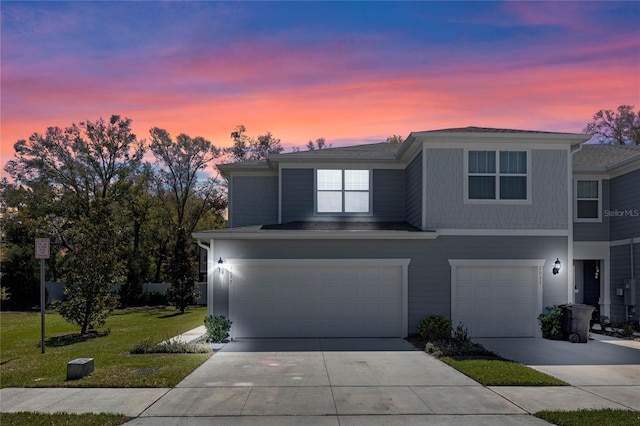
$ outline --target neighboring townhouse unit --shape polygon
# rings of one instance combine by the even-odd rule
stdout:
[[[573,154],[580,150],[588,135],[469,127],[411,133],[403,144],[383,143],[272,155],[261,161],[219,165],[219,169],[229,182],[229,229],[193,233],[207,255],[208,313],[227,316],[233,321],[232,337],[403,337],[416,331],[418,321],[433,313],[451,317],[455,326],[462,321],[472,336],[539,336],[538,315],[546,306],[574,301],[575,293],[573,228],[587,237],[594,223],[583,223],[574,217],[575,204],[586,210],[584,183],[575,181],[572,171]],[[581,260],[601,259],[613,263],[618,245],[611,246],[611,254],[581,252]],[[616,231],[615,245],[629,240],[628,221]],[[612,227],[595,245],[607,243],[615,219],[606,219]],[[578,201],[572,196],[575,185],[580,185]],[[606,306],[613,311],[615,305],[611,299]],[[612,182],[624,176],[607,176]]]
[[[584,145],[574,156],[574,234],[575,302],[596,306],[600,314],[615,321],[638,320],[640,297],[637,286],[640,279],[640,146],[598,145]]]

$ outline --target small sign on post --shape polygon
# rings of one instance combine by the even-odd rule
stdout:
[[[35,238],[35,257],[40,260],[40,296],[41,318],[41,353],[45,354],[45,265],[44,260],[50,258],[50,239],[46,238]]]
[[[35,257],[38,259],[50,259],[50,239],[46,238],[35,238]]]

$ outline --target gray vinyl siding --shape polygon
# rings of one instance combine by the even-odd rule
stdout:
[[[281,184],[282,192],[281,196],[282,210],[282,215],[281,219],[282,223],[286,223],[296,221],[305,221],[312,220],[314,215],[314,169],[281,169]]]
[[[404,171],[397,169],[373,169],[372,174],[372,191],[371,189],[373,216],[356,216],[342,215],[332,216],[328,215],[316,216],[314,209],[315,190],[314,183],[314,169],[282,169],[282,223],[297,221],[330,220],[404,221],[405,187]]]
[[[629,238],[640,237],[640,169],[612,179],[610,185],[610,235],[612,241]]]
[[[624,279],[630,279],[632,275],[631,270],[631,247],[629,243],[624,245],[612,246],[610,250],[611,273],[610,274],[610,298],[611,302],[610,309],[610,315],[612,320],[617,321],[626,321],[628,317],[627,309],[625,305],[623,296],[618,296],[615,291],[619,288],[624,288]],[[634,276],[636,280],[636,308],[635,319],[638,320],[638,306],[640,306],[640,290],[637,283],[640,282],[640,244],[634,244],[633,248],[634,262]]]
[[[373,219],[381,221],[404,221],[405,187],[404,171],[393,169],[373,169],[373,186],[372,190],[373,204]]]
[[[466,177],[464,173],[464,149],[427,149],[425,153],[426,159],[426,225],[428,229],[568,229],[568,199],[569,195],[567,185],[567,152],[556,150],[531,150],[531,169],[528,174],[531,184],[530,204],[519,204],[489,203],[481,204],[465,203],[464,184]]]
[[[610,209],[610,180],[602,180],[602,207],[601,212],[602,218],[601,222],[574,222],[574,241],[609,241],[609,236],[610,218],[604,214],[605,211]],[[575,201],[576,194],[573,195]],[[576,177],[580,180],[579,176]]]
[[[543,268],[544,294],[543,306],[567,303],[566,276],[552,276],[551,265],[556,257],[567,259],[567,237],[514,237],[442,236],[434,240],[235,240],[215,240],[216,256],[231,259],[351,259],[402,258],[411,259],[408,269],[408,326],[410,334],[417,332],[417,323],[427,315],[436,314],[451,316],[451,269],[448,259],[547,259]],[[222,284],[216,275],[215,298],[216,314],[226,315],[228,311],[228,287],[234,283]]]
[[[230,227],[237,227],[267,224],[275,224],[278,220],[278,176],[233,176],[231,179],[230,201],[231,207]]]
[[[405,171],[406,200],[405,207],[405,220],[412,225],[418,228],[422,228],[422,152],[409,164]]]

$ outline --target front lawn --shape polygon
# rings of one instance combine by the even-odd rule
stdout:
[[[80,341],[50,338],[79,331],[77,327],[67,322],[58,313],[46,313],[45,329],[48,342],[45,355],[40,353],[40,314],[29,312],[0,312],[0,337],[1,341],[0,358],[0,387],[172,387],[208,358],[209,354],[155,354],[133,355],[128,352],[134,345],[148,339],[159,342],[202,325],[206,314],[206,307],[193,307],[181,315],[173,308],[148,308],[117,311],[107,319],[105,327],[111,329],[109,334]],[[87,377],[72,381],[66,381],[66,365],[71,359],[93,357],[95,361],[95,371]]]
[[[640,425],[640,412],[636,411],[632,411],[608,409],[600,409],[598,410],[558,411],[542,411],[534,414],[535,416],[553,424],[563,426],[635,426]]]
[[[456,357],[442,357],[441,360],[474,380],[485,386],[558,386],[567,385],[567,383],[531,368],[513,361],[506,360],[496,356],[460,356]]]

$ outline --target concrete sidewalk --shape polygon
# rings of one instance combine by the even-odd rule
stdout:
[[[0,407],[3,412],[28,411],[51,412],[113,412],[135,417],[128,425],[227,425],[421,425],[428,423],[443,425],[542,425],[547,423],[529,414],[546,409],[610,408],[640,410],[640,387],[632,384],[582,387],[484,387],[400,339],[289,339],[237,341],[228,344],[172,389],[133,389],[31,388],[27,389],[7,388],[0,390]]]

